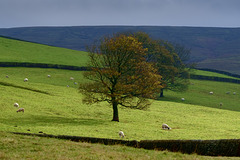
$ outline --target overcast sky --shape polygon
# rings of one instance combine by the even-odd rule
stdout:
[[[192,26],[215,27],[240,27],[240,0],[0,0],[0,28],[22,27],[31,26],[70,26],[103,25],[133,25],[135,26],[140,25],[163,26]]]

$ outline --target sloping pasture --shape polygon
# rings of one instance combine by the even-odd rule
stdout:
[[[50,46],[34,43],[21,41],[10,39],[0,37],[0,62],[26,62],[35,63],[56,64],[64,65],[79,66],[86,66],[87,58],[88,60],[87,52],[71,50],[69,49],[61,48]]]
[[[1,94],[0,105],[1,109],[0,116],[0,131],[37,133],[41,132],[49,134],[71,135],[108,138],[118,138],[118,131],[123,130],[127,136],[125,138],[130,140],[157,139],[212,139],[239,138],[240,125],[238,125],[240,118],[240,111],[230,111],[230,109],[223,109],[219,107],[199,105],[195,104],[202,102],[214,104],[217,106],[219,100],[215,93],[226,91],[221,89],[222,83],[216,83],[211,87],[210,83],[206,81],[193,81],[195,84],[190,87],[189,92],[181,93],[181,96],[187,97],[184,102],[178,100],[179,95],[174,95],[167,91],[166,96],[176,101],[154,101],[149,109],[145,110],[134,110],[120,107],[119,113],[120,115],[120,123],[110,121],[112,117],[112,109],[108,104],[104,103],[97,104],[90,106],[81,103],[82,95],[78,92],[77,87],[68,77],[73,76],[78,83],[82,81],[82,72],[76,71],[29,68],[1,68],[0,83]],[[17,108],[12,105],[17,101],[21,107],[25,108],[25,113],[16,113]],[[162,123],[168,123],[173,129],[169,131],[163,130],[161,128]],[[226,95],[225,100],[232,101],[237,100],[236,95]],[[216,90],[213,95],[209,95],[209,91],[213,86]],[[27,82],[22,82],[26,75],[30,80]],[[233,89],[240,86],[236,84],[231,84]],[[51,78],[46,77],[50,72]],[[72,83],[69,88],[65,85]],[[9,73],[9,78],[4,77]],[[207,86],[204,90],[202,85]],[[191,103],[190,97],[193,99]]]

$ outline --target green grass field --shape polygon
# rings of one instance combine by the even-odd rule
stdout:
[[[192,74],[200,75],[207,76],[219,77],[224,78],[239,79],[240,79],[240,78],[233,77],[226,75],[218,73],[206,71],[193,69],[192,72]]]
[[[6,131],[11,131],[37,133],[40,131],[50,134],[61,134],[108,138],[118,138],[118,130],[124,130],[129,140],[158,139],[210,139],[239,138],[239,134],[240,126],[237,125],[240,119],[240,113],[237,107],[240,102],[239,95],[229,95],[225,94],[225,87],[232,90],[240,89],[238,84],[222,83],[217,83],[205,81],[193,81],[195,85],[191,85],[189,91],[181,94],[177,93],[166,92],[164,100],[154,101],[149,109],[145,111],[120,108],[119,112],[120,116],[120,123],[110,121],[112,117],[112,109],[108,104],[104,103],[97,104],[90,106],[81,103],[81,94],[77,91],[77,86],[70,80],[70,76],[75,77],[77,82],[82,82],[82,72],[78,71],[59,70],[49,69],[23,68],[1,68],[1,73],[6,72],[11,73],[7,79],[4,74],[1,74],[0,83],[9,85],[0,85],[1,89],[1,99],[0,104],[3,110],[0,114],[1,130]],[[25,113],[16,113],[16,109],[12,105],[16,102],[20,103],[20,107],[25,108]],[[161,130],[161,123],[167,123],[174,129],[170,131]],[[29,82],[23,82],[27,72],[28,74]],[[214,94],[209,96],[209,91],[214,90]],[[46,77],[48,73],[52,73],[50,78]],[[223,106],[219,106],[220,100],[222,100]],[[67,87],[66,84],[71,84],[71,87]],[[183,96],[186,100],[181,102]]]
[[[191,80],[191,84],[189,87],[188,91],[182,93],[180,92],[176,92],[168,91],[164,92],[165,96],[165,97],[158,100],[163,101],[172,101],[181,103],[192,104],[214,108],[227,110],[236,111],[240,111],[240,106],[239,108],[240,100],[240,85],[238,84],[229,83],[223,82],[205,81],[195,80]],[[181,98],[185,98],[184,102],[181,101]],[[213,95],[208,94],[213,91]],[[220,104],[221,103],[224,105],[220,106]],[[229,94],[225,93],[229,92]],[[236,93],[234,96],[234,92]]]
[[[36,63],[57,64],[63,65],[82,66],[86,66],[87,58],[88,60],[88,55],[87,53],[82,51],[78,51],[62,48],[55,47],[33,43],[8,39],[0,37],[0,62],[27,62]]]
[[[3,132],[0,132],[0,159],[3,160],[29,159],[40,160],[51,160],[55,159],[68,160],[82,159],[91,160],[110,160],[114,159],[119,160],[171,160],[175,159],[182,160],[228,160],[237,160],[237,157],[217,157],[201,156],[194,154],[190,155],[186,154],[176,153],[164,151],[159,151],[140,149],[135,148],[116,145],[114,146],[109,146],[98,144],[93,144],[77,142],[47,138],[44,138],[28,136],[15,135]]]
[[[18,132],[37,133],[42,132],[47,134],[62,135],[69,135],[93,137],[119,139],[118,134],[119,130],[123,130],[126,135],[126,140],[195,139],[239,139],[240,103],[240,85],[236,84],[220,82],[192,80],[187,92],[179,93],[168,91],[164,92],[165,97],[158,100],[154,100],[148,110],[136,110],[119,107],[119,112],[120,122],[112,122],[112,108],[106,103],[101,103],[90,106],[82,103],[82,95],[78,91],[78,84],[85,81],[81,71],[75,71],[51,69],[8,67],[0,67],[0,138],[0,159],[17,159],[22,156],[26,159],[32,159],[29,157],[35,157],[44,156],[48,159],[66,159],[69,153],[72,160],[81,156],[86,159],[114,159],[111,155],[120,155],[121,159],[143,159],[159,159],[159,157],[167,159],[200,159],[204,157],[193,155],[190,156],[177,153],[160,152],[116,146],[103,158],[102,157],[111,147],[107,146],[77,143],[60,140],[54,140],[45,138],[29,137],[14,135],[6,132]],[[44,150],[55,147],[60,150],[64,149],[65,144],[68,151],[64,151],[59,155],[57,150],[54,152],[50,149],[45,155]],[[12,105],[16,102],[19,103],[20,107],[25,108],[25,112],[16,113],[17,108]],[[1,52],[0,61],[9,61],[10,56],[2,56],[2,47],[0,47]],[[161,125],[166,122],[173,130],[162,130]],[[88,152],[86,155],[79,155],[79,151],[70,145],[83,149],[82,153]],[[76,63],[66,59],[62,64],[76,65]],[[16,147],[27,146],[31,150],[22,149],[23,153],[17,153],[21,151]],[[22,54],[23,58],[25,62],[31,62],[27,55]],[[50,63],[51,59],[45,60],[41,59],[37,62],[46,63]],[[24,50],[30,46],[35,44],[28,43]],[[30,80],[27,82],[23,81],[26,76]],[[215,93],[212,95],[208,94],[211,90]],[[11,61],[17,61],[15,56]],[[56,63],[61,63],[56,58]],[[17,46],[16,41],[12,45]],[[82,64],[86,64],[86,58]],[[10,78],[5,78],[7,74]],[[50,79],[46,75],[51,75]],[[69,79],[74,76],[74,80]],[[225,93],[230,91],[230,95]],[[238,93],[233,96],[233,92]],[[185,97],[185,101],[180,100]],[[218,105],[223,102],[223,106]],[[45,53],[48,53],[48,48]]]
[[[118,131],[123,130],[127,136],[125,140],[162,139],[226,139],[239,138],[240,126],[239,128],[240,111],[230,111],[219,108],[215,108],[198,105],[203,100],[194,97],[200,95],[205,98],[206,103],[214,101],[218,102],[218,96],[208,94],[208,89],[221,87],[222,83],[216,83],[212,88],[208,81],[193,81],[195,84],[190,87],[189,91],[178,95],[167,91],[165,99],[173,97],[172,101],[155,101],[147,111],[119,108],[120,119],[120,123],[110,121],[112,117],[112,109],[105,103],[90,106],[82,104],[81,99],[81,94],[77,92],[77,85],[72,84],[68,88],[66,84],[74,83],[68,77],[73,76],[77,82],[81,82],[82,78],[82,72],[78,71],[59,70],[53,69],[21,68],[0,68],[0,90],[0,104],[2,112],[0,112],[0,130],[1,136],[0,159],[19,159],[19,157],[26,159],[43,159],[67,159],[67,157],[71,159],[116,159],[115,156],[119,159],[219,159],[218,158],[167,152],[151,151],[120,146],[107,146],[96,144],[78,143],[60,140],[45,138],[14,135],[5,132],[16,132],[39,133],[40,131],[44,133],[58,135],[69,135],[108,138],[118,139]],[[16,108],[12,105],[16,102],[20,103],[20,107],[25,108],[25,113],[16,113]],[[173,129],[169,131],[161,130],[161,123],[168,123]],[[227,95],[226,101],[230,101],[238,95]],[[185,102],[178,101],[182,96],[187,97]],[[236,89],[239,85],[226,83]],[[29,78],[29,82],[23,82],[24,76]],[[194,104],[187,104],[191,97]],[[204,85],[209,85],[205,93]],[[47,78],[47,74],[51,74],[51,78]],[[235,103],[239,103],[239,97]],[[8,74],[9,78],[4,77]]]

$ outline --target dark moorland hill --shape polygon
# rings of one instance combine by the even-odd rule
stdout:
[[[162,39],[167,40],[171,42],[178,43],[183,45],[187,48],[190,48],[192,53],[191,56],[191,62],[197,62],[199,68],[208,68],[226,71],[233,73],[240,74],[240,28],[236,28],[192,27],[176,27],[144,26],[77,26],[75,27],[34,27],[12,28],[8,28],[0,29],[0,35],[15,38],[49,45],[77,50],[85,50],[86,45],[89,45],[100,38],[104,36],[119,32],[128,32],[143,31],[149,34],[152,38],[157,39]]]

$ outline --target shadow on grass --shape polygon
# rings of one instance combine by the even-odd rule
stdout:
[[[50,93],[43,91],[31,88],[23,87],[24,86],[19,86],[17,85],[4,82],[0,82],[0,85],[12,87],[22,89],[31,91],[44,94],[50,95]]]
[[[25,117],[25,116],[15,118],[7,119],[0,119],[1,122],[6,124],[9,125],[20,125],[18,126],[27,125],[46,126],[62,125],[77,126],[88,126],[95,125],[93,126],[100,125],[107,123],[107,121],[99,119],[81,118],[73,118],[61,117],[47,116],[35,115],[33,116],[29,116]]]

